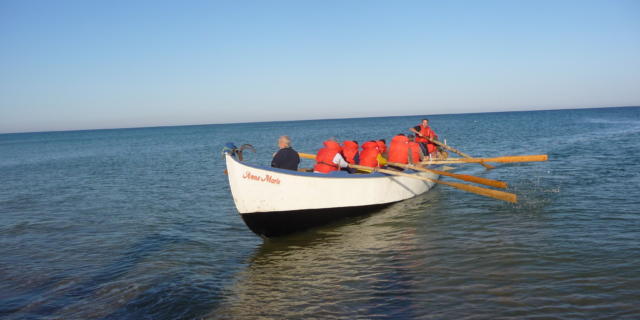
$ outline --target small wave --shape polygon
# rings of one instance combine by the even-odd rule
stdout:
[[[601,124],[624,125],[640,125],[640,119],[635,120],[631,119],[613,119],[593,118],[588,118],[584,119],[584,123]]]

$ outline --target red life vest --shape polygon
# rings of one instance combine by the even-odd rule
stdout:
[[[436,133],[428,126],[424,128],[421,124],[420,127],[420,131],[419,131],[422,136],[416,136],[416,137],[415,141],[418,142],[423,143],[427,143],[427,148],[429,153],[435,152],[436,150],[436,145],[432,143],[431,143],[426,139],[423,137],[427,137],[431,139],[437,139],[438,137]]]
[[[396,135],[392,140],[390,144],[388,157],[388,161],[397,163],[408,164],[409,148],[408,141],[409,143],[408,137],[401,135]]]
[[[333,163],[333,159],[337,153],[341,152],[341,147],[336,141],[328,140],[323,143],[325,147],[319,150],[316,156],[316,164],[314,167],[314,171],[323,173],[327,173],[339,170],[339,166]]]
[[[427,147],[428,151],[430,154],[436,152],[437,148],[435,144],[429,143],[428,142]]]
[[[353,141],[347,140],[343,142],[342,153],[346,161],[351,164],[356,164],[355,159],[355,158],[358,153],[358,144]]]
[[[374,141],[368,141],[362,145],[362,151],[360,154],[360,165],[372,167],[378,167],[379,165],[377,157],[379,153],[378,143]]]
[[[422,127],[424,126],[420,125],[420,131],[421,136],[416,136],[416,137],[415,141],[418,142],[425,143],[429,141],[423,137],[425,137],[432,138],[430,139],[435,139],[438,137],[437,136],[433,130],[428,126],[426,127]]]
[[[385,142],[381,141],[382,140],[378,140],[376,141],[375,141],[378,146],[378,149],[380,154],[384,154],[386,150],[386,146]]]
[[[417,142],[411,141],[407,143],[410,151],[412,163],[419,163],[420,161],[421,150],[419,145]]]

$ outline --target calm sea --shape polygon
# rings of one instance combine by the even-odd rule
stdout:
[[[280,239],[265,241],[248,231],[237,213],[230,195],[220,151],[225,142],[250,143],[258,150],[247,161],[257,164],[268,164],[279,135],[289,134],[297,151],[315,152],[326,138],[366,140],[389,137],[419,123],[420,117],[398,117],[17,134],[0,135],[0,319],[373,319],[486,319],[491,318],[640,319],[640,107],[618,108],[430,116],[431,125],[447,143],[475,156],[548,154],[551,160],[545,163],[504,164],[489,172],[479,165],[468,165],[458,172],[505,180],[520,197],[519,204],[509,204],[443,186],[369,216],[352,219]]]

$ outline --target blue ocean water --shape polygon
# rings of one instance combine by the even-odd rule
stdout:
[[[390,137],[419,123],[420,116],[36,133],[0,134],[0,319],[249,319],[253,318],[392,319],[493,318],[640,319],[640,107],[615,108],[429,116],[433,129],[451,145],[475,156],[549,154],[550,161],[542,163],[501,164],[489,172],[479,165],[464,165],[458,172],[507,181],[521,202],[510,204],[442,186],[371,215],[348,220],[276,240],[264,241],[246,229],[232,202],[220,152],[225,142],[250,143],[258,150],[246,161],[268,165],[279,135],[289,134],[297,151],[315,152],[326,138],[365,140]]]

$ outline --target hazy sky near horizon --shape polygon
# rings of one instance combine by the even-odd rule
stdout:
[[[330,118],[640,105],[640,1],[74,1],[20,1],[0,0],[0,132],[14,132]]]

